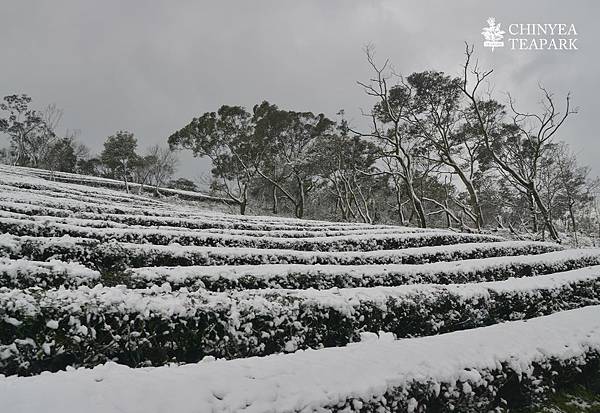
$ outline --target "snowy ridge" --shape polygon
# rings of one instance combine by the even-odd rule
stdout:
[[[32,175],[47,179],[57,180],[63,182],[78,184],[105,186],[111,188],[123,189],[125,183],[113,179],[82,175],[70,173],[52,171],[54,172],[45,171],[40,169],[24,168]],[[227,199],[214,197],[209,195],[198,192],[179,190],[162,187],[158,189],[163,193],[182,196],[188,199],[203,201],[223,202],[227,202]],[[136,183],[130,183],[130,188],[138,188],[141,186]]]
[[[263,264],[259,265],[239,265],[168,267],[144,267],[132,269],[129,273],[132,279],[144,284],[149,283],[161,284],[167,282],[174,286],[201,286],[208,289],[221,288],[224,284],[228,289],[241,288],[318,288],[388,285],[394,285],[424,283],[463,283],[538,274],[543,274],[591,265],[600,264],[600,249],[579,249],[557,251],[535,255],[506,256],[472,259],[450,262],[445,261],[422,264],[348,265]]]
[[[385,331],[400,337],[417,337],[482,326],[503,321],[523,319],[600,303],[600,265],[556,274],[475,284],[443,285],[421,285],[323,290],[252,290],[236,292],[172,291],[169,285],[142,290],[134,290],[121,287],[80,287],[76,289],[0,289],[0,307],[4,308],[4,320],[11,326],[4,333],[4,344],[0,346],[0,370],[10,373],[37,373],[48,359],[54,359],[55,368],[67,368],[59,355],[64,352],[83,359],[88,367],[106,360],[117,360],[125,364],[131,363],[131,348],[136,350],[135,363],[162,365],[175,359],[181,362],[194,362],[207,355],[234,358],[293,351],[299,349],[341,346],[358,340],[362,331]]]
[[[0,217],[0,230],[15,234],[23,234],[40,236],[60,236],[67,235],[75,237],[92,238],[103,240],[113,240],[125,242],[150,242],[154,244],[164,245],[174,243],[181,243],[189,245],[210,246],[247,247],[319,251],[364,251],[461,243],[502,241],[504,238],[478,234],[463,234],[444,231],[421,233],[389,234],[367,234],[321,237],[299,238],[253,237],[245,235],[231,235],[215,233],[204,233],[200,231],[186,231],[158,228],[106,228],[86,227],[72,224],[26,221],[22,219],[4,217]]]
[[[167,210],[155,208],[144,208],[136,207],[126,204],[95,202],[85,202],[66,196],[62,198],[33,196],[16,192],[12,194],[6,194],[3,201],[0,201],[0,207],[18,213],[36,213],[40,215],[51,215],[88,217],[92,219],[106,219],[126,223],[135,223],[148,226],[180,226],[192,228],[219,228],[224,229],[233,228],[247,230],[259,230],[263,231],[273,229],[285,231],[345,231],[387,229],[401,230],[405,227],[395,227],[379,225],[332,223],[324,224],[305,222],[279,222],[281,218],[270,221],[228,218],[217,216],[193,214],[198,211],[174,210]],[[424,232],[435,231],[431,229],[413,229],[409,232]]]
[[[56,237],[15,236],[10,234],[0,234],[0,257],[4,256],[15,259],[24,258],[32,260],[44,261],[51,259],[59,259],[63,261],[76,261],[84,263],[91,253],[100,243],[96,240],[92,239],[72,237],[68,236]]]
[[[213,222],[180,218],[178,219],[170,219],[159,217],[149,217],[144,215],[108,214],[100,214],[80,213],[68,217],[63,215],[64,210],[56,210],[56,215],[43,215],[44,210],[28,204],[13,203],[0,201],[0,207],[4,207],[10,211],[0,211],[0,217],[27,221],[57,223],[96,228],[122,228],[141,229],[151,227],[163,230],[186,231],[193,229],[199,229],[203,232],[254,237],[297,238],[325,237],[378,234],[418,234],[441,233],[456,234],[455,232],[449,231],[408,227],[387,227],[357,228],[335,229],[322,228],[318,230],[290,229],[239,229],[215,227],[209,227]],[[127,224],[123,221],[138,222],[140,224]],[[18,209],[22,212],[10,212]],[[24,204],[26,208],[21,208]]]
[[[204,290],[190,291],[186,289],[172,291],[168,284],[147,289],[128,289],[122,286],[114,287],[104,287],[100,285],[90,288],[85,286],[74,289],[52,289],[41,291],[36,288],[29,290],[16,290],[0,288],[0,302],[17,302],[23,299],[27,302],[39,301],[39,308],[50,307],[63,308],[67,311],[79,312],[84,307],[96,308],[104,311],[121,313],[138,312],[147,318],[156,314],[162,318],[167,318],[175,314],[183,315],[195,313],[194,307],[200,304],[221,305],[227,301],[233,306],[240,302],[250,301],[257,297],[260,305],[276,296],[286,299],[291,298],[322,307],[330,307],[347,314],[355,312],[352,308],[365,301],[385,306],[389,299],[404,299],[416,296],[454,295],[463,300],[474,298],[488,297],[492,294],[534,292],[557,289],[587,281],[598,281],[600,277],[600,265],[554,274],[478,283],[440,285],[436,284],[417,284],[393,287],[349,288],[337,288],[326,290],[302,290],[280,289],[251,290],[232,292],[209,292]],[[30,317],[41,313],[41,309],[35,312],[28,311],[24,316]],[[61,268],[64,264],[53,262],[47,266]],[[87,272],[84,276],[95,276],[94,272]],[[231,313],[240,313],[236,309]]]
[[[121,247],[126,250],[133,266],[162,265],[185,265],[262,264],[277,263],[358,265],[363,264],[411,264],[441,261],[450,261],[470,258],[530,254],[554,251],[562,249],[558,244],[542,242],[522,241],[468,243],[438,246],[407,248],[400,250],[350,251],[327,252],[319,251],[300,251],[279,249],[201,247],[175,244],[163,245],[120,243]]]
[[[524,382],[539,378],[534,372],[534,365],[543,371],[550,359],[560,366],[581,365],[590,357],[597,357],[600,350],[600,306],[559,313],[523,322],[519,321],[437,336],[397,341],[379,338],[341,348],[301,351],[293,354],[225,361],[207,361],[187,366],[133,369],[111,363],[90,370],[85,369],[27,378],[8,377],[0,380],[0,399],[6,411],[63,413],[65,399],[73,410],[102,413],[118,410],[145,413],[165,411],[190,412],[233,411],[258,412],[310,412],[325,408],[334,411],[347,411],[367,406],[415,412],[419,404],[417,396],[423,396],[414,380],[427,384],[426,390],[434,395],[447,392],[449,401],[458,404],[473,401],[474,390],[485,393],[486,387],[498,390],[493,375],[509,370],[516,372]]]
[[[40,178],[34,177],[25,171],[13,173],[19,167],[9,167],[0,165],[0,169],[7,172],[0,177],[0,190],[8,192],[4,195],[30,203],[41,203],[54,200],[61,201],[65,199],[74,200],[76,204],[93,208],[95,203],[90,200],[99,200],[101,205],[108,208],[112,204],[105,201],[108,199],[122,202],[124,207],[140,213],[140,206],[149,206],[148,210],[143,210],[147,215],[158,214],[166,217],[181,216],[191,216],[195,218],[205,218],[213,220],[233,221],[260,224],[281,224],[290,226],[313,227],[317,228],[333,226],[357,228],[392,227],[388,225],[373,226],[368,224],[354,223],[334,223],[326,221],[310,220],[301,220],[293,218],[277,217],[244,216],[227,214],[206,210],[199,212],[197,208],[178,206],[149,198],[132,194],[127,194],[108,189],[56,182],[50,182]],[[66,205],[55,202],[55,206],[70,209],[73,205]]]
[[[4,255],[14,258],[22,255],[35,260],[53,258],[64,260],[85,260],[91,255],[114,261],[124,260],[133,267],[179,265],[275,264],[275,263],[360,265],[365,264],[409,264],[456,260],[480,257],[489,257],[544,253],[563,249],[560,245],[551,243],[526,241],[514,241],[471,243],[425,247],[407,248],[400,250],[350,251],[325,252],[321,251],[302,251],[278,249],[207,247],[183,245],[176,243],[163,245],[111,242],[101,242],[95,239],[69,236],[53,237],[19,236],[8,234],[0,234],[0,256]]]

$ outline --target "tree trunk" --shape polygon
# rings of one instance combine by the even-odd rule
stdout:
[[[417,214],[418,221],[421,228],[426,228],[426,218],[423,206],[421,201],[418,197],[414,189],[412,180],[412,176],[408,173],[409,169],[405,168],[406,172],[407,172],[403,179],[407,187],[409,198],[413,207],[413,211]]]
[[[129,186],[127,178],[128,171],[127,166],[127,161],[125,160],[123,164],[123,178],[125,185],[126,193],[130,194]]]
[[[573,204],[570,200],[569,202],[569,213],[571,220],[572,226],[572,230],[574,235],[576,246],[578,246],[577,228],[576,223],[575,216],[574,218]]]
[[[467,179],[467,180],[463,181],[469,193],[470,197],[470,204],[474,211],[475,215],[477,219],[476,224],[477,230],[481,230],[485,223],[481,206],[477,193],[471,181]]]
[[[400,163],[403,170],[404,175],[401,177],[406,185],[409,198],[413,207],[414,212],[416,212],[418,219],[420,228],[426,228],[426,219],[424,209],[421,200],[417,196],[414,189],[411,166],[410,165],[410,160],[407,162],[405,162],[400,153],[400,145],[396,143],[396,153],[395,157]]]
[[[402,225],[406,225],[406,221],[403,209],[403,205],[404,205],[401,198],[401,187],[397,179],[397,177],[393,177],[395,190],[396,194],[396,201],[398,210],[398,214],[401,226]]]
[[[531,215],[532,221],[532,230],[533,234],[538,232],[538,228],[537,215],[535,202],[532,194],[528,192],[528,197],[529,207]]]
[[[469,201],[476,217],[476,221],[475,224],[479,232],[484,225],[484,220],[481,206],[479,200],[477,192],[472,182],[464,173],[460,167],[457,164],[453,163],[451,165],[454,169],[465,186],[469,194]]]
[[[444,201],[444,204],[445,208],[446,224],[447,228],[451,228],[451,222],[450,215],[448,212],[448,203],[446,198]]]
[[[17,150],[16,157],[14,161],[14,166],[23,166],[21,163],[22,158],[25,156],[24,138],[20,132],[19,135],[17,139]]]
[[[128,180],[127,179],[127,174],[123,174],[125,175],[123,176],[125,185],[126,193],[128,194],[130,193]]]
[[[239,205],[240,207],[240,215],[245,215],[248,201],[248,185],[247,183],[243,186],[243,190],[241,196],[241,201]]]
[[[398,214],[401,226],[406,224],[405,216],[403,210],[403,205],[399,200],[398,202]]]
[[[409,195],[415,212],[416,212],[420,228],[426,228],[427,226],[426,222],[426,218],[422,202],[417,196],[412,187],[412,185],[409,185]]]
[[[530,186],[530,190],[536,204],[544,220],[545,227],[548,228],[550,235],[556,242],[561,242],[557,231],[552,222],[550,218],[549,212],[540,197],[533,183]]]
[[[274,184],[272,187],[272,202],[273,200],[272,209],[272,213],[274,214],[278,214],[278,203],[277,188]]]
[[[299,187],[299,196],[297,201],[295,210],[295,214],[297,218],[303,218],[304,212],[305,199],[304,186],[302,180],[298,177],[297,176],[297,180]]]

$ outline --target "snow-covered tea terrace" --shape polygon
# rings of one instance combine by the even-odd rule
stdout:
[[[277,412],[413,412],[436,411],[481,412],[533,405],[557,389],[598,374],[600,359],[600,249],[567,249],[552,243],[506,240],[492,235],[456,233],[444,230],[230,215],[99,187],[47,180],[26,169],[1,166],[0,171],[0,375],[0,411],[15,412]]]

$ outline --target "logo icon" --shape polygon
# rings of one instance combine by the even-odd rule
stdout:
[[[495,17],[489,17],[487,20],[488,27],[484,27],[482,33],[485,39],[484,43],[484,47],[488,47],[492,49],[492,53],[496,47],[504,47],[504,43],[502,40],[506,31],[500,29],[501,23],[496,24]]]

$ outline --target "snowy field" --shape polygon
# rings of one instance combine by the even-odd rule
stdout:
[[[501,411],[534,405],[554,391],[597,375],[600,361],[600,249],[567,249],[552,243],[507,240],[488,234],[463,234],[444,230],[233,215],[103,188],[73,174],[52,182],[48,173],[0,165],[0,412],[43,412],[350,412]]]

